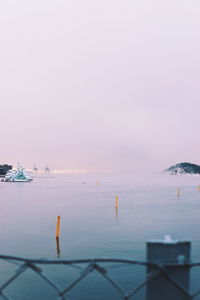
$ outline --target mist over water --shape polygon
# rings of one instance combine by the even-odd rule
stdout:
[[[33,168],[34,161],[40,169],[47,163],[51,169],[84,169],[90,172],[97,173],[107,169],[110,173],[127,173],[135,177],[137,173],[145,173],[158,172],[176,163],[184,161],[199,164],[199,112],[200,108],[199,97],[199,47],[200,5],[198,1],[174,0],[128,1],[116,0],[114,6],[112,0],[98,2],[89,0],[62,1],[45,1],[9,0],[0,3],[0,34],[2,42],[0,52],[0,77],[2,85],[0,93],[2,114],[1,122],[7,126],[1,126],[0,133],[5,144],[1,149],[1,161],[13,164],[19,162],[27,168]]]

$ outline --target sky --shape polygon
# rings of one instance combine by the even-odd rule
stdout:
[[[78,172],[102,172],[127,174],[159,172],[176,163],[187,161],[200,164],[200,117],[200,17],[200,2],[196,0],[100,0],[34,0],[0,0],[0,112],[1,120],[0,133],[1,139],[0,162],[16,165],[18,161],[27,168],[32,168],[34,163],[41,169],[47,164],[52,169],[63,169]]]

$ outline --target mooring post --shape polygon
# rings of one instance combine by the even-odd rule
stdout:
[[[59,238],[60,232],[60,216],[57,217],[56,230],[56,238]]]
[[[151,241],[147,242],[147,261],[159,264],[161,266],[160,273],[154,278],[148,281],[146,289],[146,300],[184,300],[188,299],[188,295],[190,283],[190,268],[186,265],[190,260],[190,250],[191,246],[189,241],[178,241],[172,240],[170,236],[166,236],[164,241]],[[147,277],[152,271],[152,275],[153,274],[160,270],[154,266],[147,266]]]

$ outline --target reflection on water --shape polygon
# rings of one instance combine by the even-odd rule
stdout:
[[[59,237],[56,237],[56,249],[57,257],[59,258],[61,253],[60,246],[60,242]]]
[[[197,188],[200,182],[200,178],[178,178],[173,176],[169,178],[163,177],[153,182],[144,178],[141,182],[134,180],[121,181],[101,178],[101,184],[97,185],[96,178],[79,178],[72,180],[71,176],[59,176],[55,178],[35,178],[31,184],[12,184],[0,182],[0,236],[1,240],[0,253],[28,257],[43,258],[59,258],[61,254],[60,240],[56,237],[56,252],[55,248],[55,221],[58,215],[62,218],[62,259],[106,257],[129,258],[139,260],[145,260],[145,242],[150,239],[160,239],[168,233],[172,238],[192,241],[192,255],[194,260],[199,260],[200,246],[200,238],[198,230],[200,223],[199,217],[200,205],[200,194]],[[130,275],[130,282],[142,276],[145,272],[138,271],[136,277]],[[1,267],[2,272],[0,276],[0,281],[8,270],[6,265]],[[62,281],[62,275],[59,270],[53,274]],[[115,196],[119,195],[119,208],[114,202]],[[88,297],[84,299],[108,299],[99,294],[99,298]],[[177,188],[181,188],[181,197],[177,197]],[[91,279],[94,287],[97,279]],[[83,288],[87,290],[87,284],[83,283]],[[117,273],[119,279],[122,273]],[[109,300],[118,299],[110,297]],[[25,297],[22,299],[30,299]]]
[[[75,181],[69,181],[69,177],[60,176],[54,179],[48,178],[37,178],[30,184],[23,183],[15,184],[0,182],[0,229],[0,236],[3,241],[0,253],[5,252],[9,254],[26,255],[44,257],[54,257],[54,241],[55,219],[60,215],[62,219],[62,254],[65,258],[85,255],[104,255],[137,256],[137,249],[142,248],[140,255],[144,258],[145,251],[144,246],[147,239],[161,238],[166,234],[170,234],[175,238],[187,238],[193,241],[194,247],[199,243],[199,237],[195,229],[199,226],[198,212],[200,207],[200,196],[197,188],[199,184],[198,178],[171,178],[168,185],[166,182],[160,184],[156,181],[156,185],[143,185],[132,182],[106,181],[101,180],[101,185],[96,186],[96,178],[92,181],[85,178]],[[179,186],[181,190],[181,197],[177,198],[176,191]],[[120,218],[118,218],[119,210],[118,201],[120,205]],[[40,242],[36,247],[36,240]],[[81,184],[84,179],[85,185]],[[115,212],[113,219],[113,208]],[[115,206],[112,200],[115,199]]]
[[[118,220],[118,207],[115,207],[115,212],[116,220]]]

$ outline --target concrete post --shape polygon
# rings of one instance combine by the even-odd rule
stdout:
[[[147,262],[153,262],[158,263],[164,266],[170,276],[178,282],[185,290],[189,291],[190,272],[189,268],[182,264],[189,262],[190,258],[190,242],[186,241],[176,241],[172,240],[170,236],[166,236],[164,241],[151,241],[147,242]],[[172,283],[167,280],[164,274],[160,274],[155,278],[151,280],[147,283],[146,292],[146,300],[184,300],[188,299],[187,295],[181,291]],[[156,271],[156,267],[147,267],[147,274],[152,271]],[[177,266],[173,267],[166,266],[170,263],[177,263]]]

